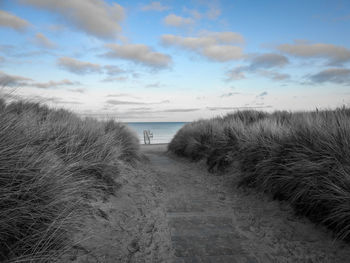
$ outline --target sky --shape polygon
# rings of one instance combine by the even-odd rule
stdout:
[[[253,109],[269,111],[280,110],[297,111],[350,106],[350,0],[285,0],[281,1],[207,0],[122,1],[104,0],[0,0],[0,94],[9,100],[23,99],[47,104],[52,107],[63,107],[85,116],[109,116],[126,122],[149,121],[189,121],[223,115],[234,110]]]

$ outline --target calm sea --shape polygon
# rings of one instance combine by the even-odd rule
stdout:
[[[169,143],[176,133],[186,122],[128,122],[130,123],[125,123],[138,134],[141,144],[144,144],[143,131],[146,130],[150,130],[153,134],[153,139],[151,139],[151,144],[162,143]]]

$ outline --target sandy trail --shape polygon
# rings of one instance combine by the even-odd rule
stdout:
[[[334,241],[330,232],[320,226],[316,226],[304,218],[298,218],[287,204],[272,200],[268,197],[252,190],[237,189],[237,171],[218,176],[208,173],[202,163],[193,163],[166,153],[166,145],[146,145],[140,149],[148,160],[135,172],[125,170],[122,177],[117,179],[121,186],[116,195],[107,202],[96,202],[97,212],[88,222],[85,231],[76,239],[82,241],[69,258],[71,262],[217,262],[244,263],[267,262],[349,262],[350,255],[349,245],[339,241]]]
[[[334,242],[330,233],[321,227],[317,227],[306,219],[295,217],[289,205],[271,200],[267,197],[250,190],[237,189],[234,176],[225,175],[217,176],[208,173],[203,164],[194,164],[165,153],[166,146],[144,146],[143,151],[150,160],[151,167],[158,175],[165,193],[165,208],[166,220],[169,228],[171,243],[174,253],[174,262],[277,262],[349,262],[350,252],[349,246],[341,242]]]

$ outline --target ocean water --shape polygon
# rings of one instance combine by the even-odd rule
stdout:
[[[136,132],[139,137],[141,145],[142,144],[144,144],[143,131],[145,130],[149,130],[153,133],[153,137],[151,140],[151,144],[165,143],[169,143],[176,133],[182,126],[186,124],[186,122],[128,122],[127,125]]]

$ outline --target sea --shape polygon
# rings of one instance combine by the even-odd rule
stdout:
[[[140,144],[144,144],[144,138],[143,131],[146,130],[151,130],[149,131],[153,133],[153,138],[151,138],[151,144],[169,143],[172,139],[178,130],[188,122],[130,122],[126,123],[130,128],[136,132],[140,140]]]

